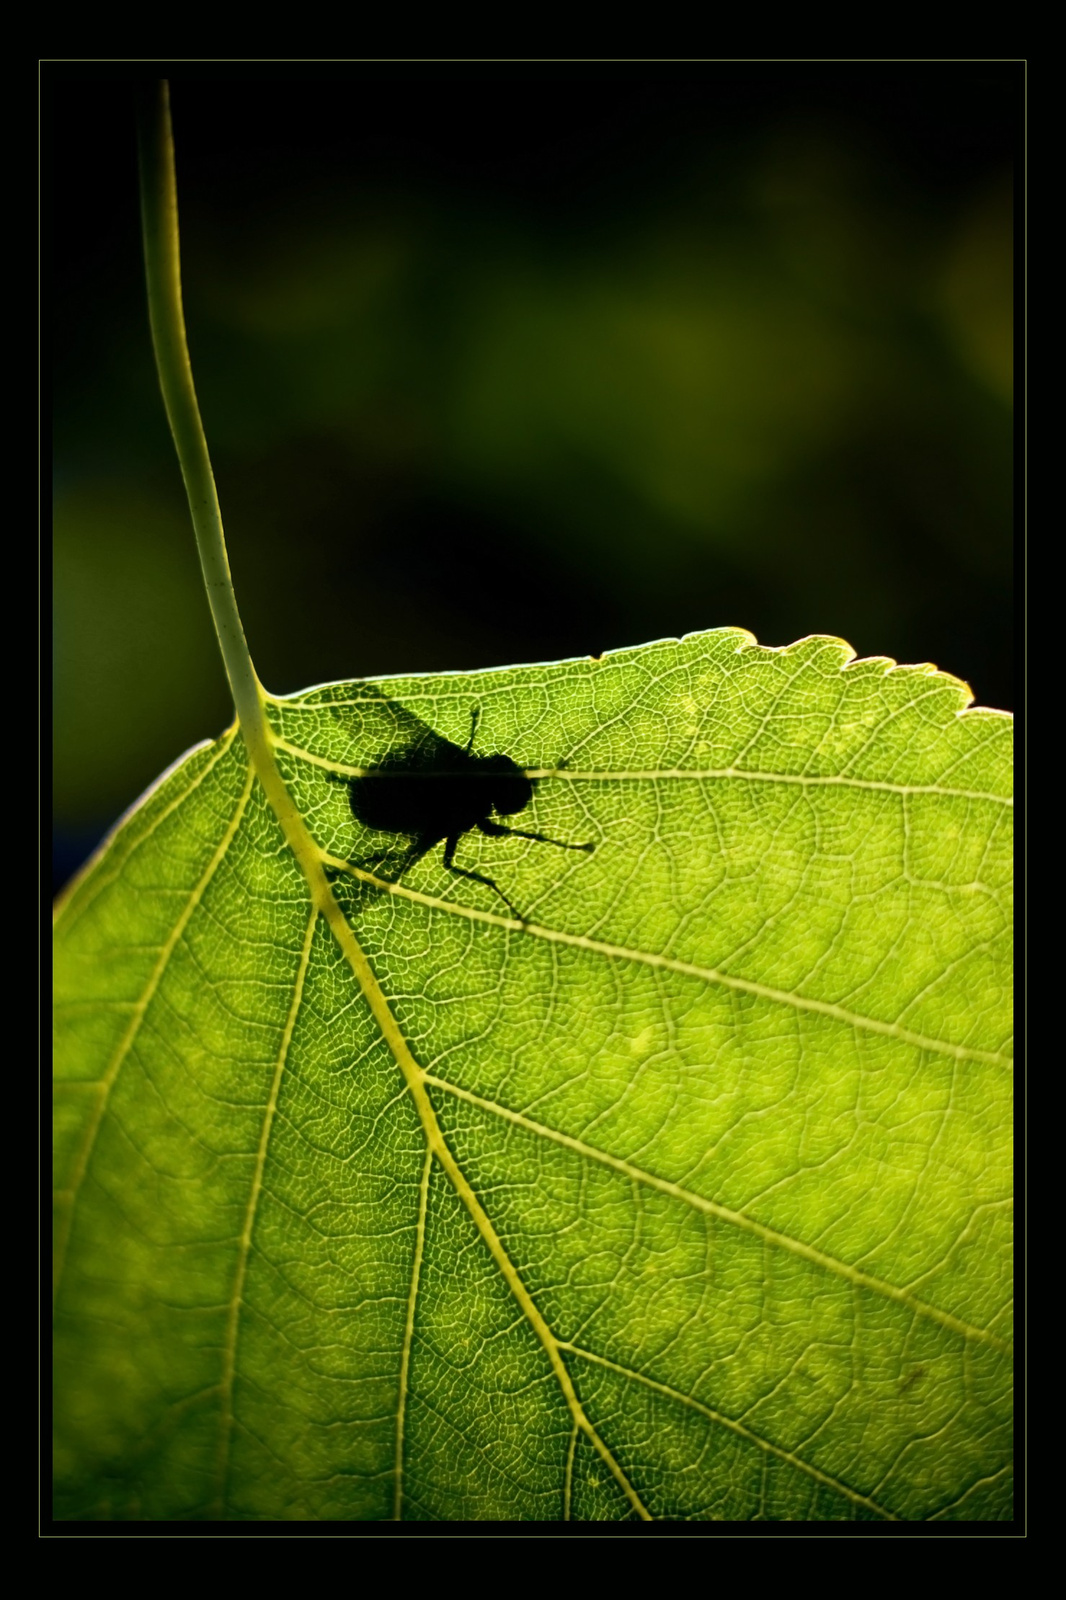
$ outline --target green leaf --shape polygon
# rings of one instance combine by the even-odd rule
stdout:
[[[470,675],[331,685],[267,706],[280,771],[313,837],[331,859],[342,922],[321,916],[235,731],[190,753],[134,808],[61,906],[57,922],[57,1515],[117,1519],[1001,1519],[1011,1517],[1011,718],[967,705],[966,687],[930,668],[857,660],[834,638],[766,650],[735,629],[584,660]],[[478,707],[477,750],[504,752],[539,778],[531,805],[511,822],[595,853],[465,833],[455,863],[495,880],[522,920],[485,884],[448,872],[438,844],[390,884],[366,862],[383,837],[361,831],[332,772],[356,773],[403,744],[411,717],[463,745]]]

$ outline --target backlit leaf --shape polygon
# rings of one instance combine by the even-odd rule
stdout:
[[[967,706],[965,686],[929,668],[853,660],[842,641],[817,637],[777,651],[723,629],[588,660],[458,676],[330,685],[269,706],[280,770],[315,839],[334,863],[334,892],[390,1008],[384,1027],[310,894],[234,731],[189,753],[130,813],[60,907],[57,925],[57,1514],[90,1519],[1002,1519],[1011,1516],[1011,718]],[[477,749],[503,752],[538,778],[532,804],[512,823],[594,852],[465,833],[455,863],[495,879],[523,921],[487,886],[448,872],[438,845],[390,884],[358,867],[381,837],[360,832],[336,774],[359,772],[402,743],[410,718],[464,746],[478,708]],[[423,1105],[398,1067],[415,1063]]]

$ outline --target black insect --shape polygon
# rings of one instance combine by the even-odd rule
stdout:
[[[368,867],[389,862],[397,879],[443,839],[443,864],[450,872],[491,888],[520,922],[526,920],[493,878],[457,864],[454,859],[461,836],[475,829],[490,837],[516,836],[570,850],[593,851],[594,844],[572,844],[550,838],[541,833],[515,828],[494,820],[492,813],[509,817],[521,812],[531,801],[537,780],[528,776],[510,757],[502,754],[474,755],[473,746],[480,713],[472,710],[470,737],[463,748],[433,732],[407,711],[395,706],[405,730],[413,734],[410,742],[358,776],[348,779],[331,774],[332,781],[347,784],[353,816],[367,828],[408,837],[407,851],[384,850],[353,864]]]

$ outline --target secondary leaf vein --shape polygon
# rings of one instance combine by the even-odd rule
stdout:
[[[768,1244],[797,1255],[856,1286],[896,1301],[914,1314],[933,1321],[968,1340],[980,1342],[1007,1353],[1010,1347],[995,1335],[915,1297],[911,1293],[764,1224],[739,1211],[695,1193],[681,1185],[640,1168],[631,1163],[451,1083],[426,1072],[424,1081],[534,1134],[550,1140],[580,1156],[595,1161],[640,1184],[650,1187],[702,1212],[751,1233]]]
[[[77,1199],[114,1084],[143,1024],[149,1005],[157,991],[170,959],[215,872],[225,856],[244,815],[252,789],[253,771],[249,763],[241,794],[230,820],[205,870],[194,887],[162,948],[134,1009],[131,1018],[100,1082],[100,1090],[72,1165],[67,1187],[54,1193],[54,1202],[63,1209],[57,1229],[53,1276],[53,1297],[57,1293],[62,1278]]]
[[[630,1380],[641,1384],[700,1413],[709,1420],[733,1432],[767,1453],[774,1456],[885,1520],[898,1520],[892,1512],[872,1499],[852,1489],[840,1480],[805,1461],[801,1457],[774,1444],[736,1420],[716,1411],[684,1393],[591,1351],[563,1342],[561,1347],[577,1357],[613,1371]]]
[[[636,782],[721,780],[790,785],[807,788],[842,788],[883,792],[900,796],[927,795],[985,801],[1013,809],[1013,797],[992,792],[935,784],[905,784],[886,781],[860,779],[838,774],[822,775],[790,774],[729,766],[721,768],[678,768],[615,770],[580,770],[569,767],[531,767],[523,769],[525,776],[534,780],[549,779],[571,782]],[[349,777],[365,776],[367,769],[320,756],[279,736],[274,737],[275,748],[317,767]]]
[[[238,1261],[228,1313],[220,1395],[219,1437],[216,1460],[215,1516],[220,1519],[223,1513],[233,1422],[233,1389],[240,1318],[247,1266],[269,1144],[279,1097],[281,1083],[304,990],[318,913],[313,906],[307,922],[292,998],[275,1062],[271,1085],[261,1127],[255,1167],[239,1244]]]
[[[396,1425],[395,1460],[395,1482],[393,1520],[402,1520],[404,1447],[404,1429],[415,1315],[425,1238],[429,1183],[433,1157],[432,1150],[427,1146],[419,1194],[419,1206],[410,1289],[407,1306],[399,1382],[399,1392]]]
[[[324,857],[332,869],[352,875],[378,889],[436,910],[615,959],[630,961],[658,969],[667,970],[802,1011],[822,1015],[845,1025],[896,1039],[915,1048],[963,1060],[971,1060],[1011,1068],[1011,1058],[1003,1054],[937,1039],[894,1023],[858,1014],[836,1003],[803,996],[678,959],[567,932],[446,901],[378,877],[337,856]]]

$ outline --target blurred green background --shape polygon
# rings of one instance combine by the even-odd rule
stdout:
[[[261,679],[276,693],[335,678],[480,667],[585,654],[720,625],[741,625],[775,646],[816,631],[842,635],[862,654],[932,662],[970,682],[979,703],[1011,707],[1012,185],[1024,85],[1018,64],[794,63],[161,66],[172,82],[189,340],[246,629]],[[163,766],[232,717],[151,359],[140,255],[133,103],[139,68],[78,65],[43,68],[45,244],[54,262],[55,887]]]

